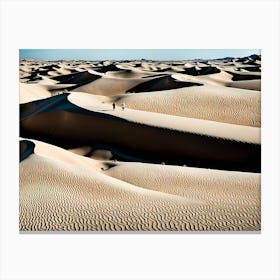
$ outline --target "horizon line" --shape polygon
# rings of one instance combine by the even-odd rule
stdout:
[[[215,60],[229,58],[238,58],[247,57],[253,55],[261,55],[261,49],[104,49],[100,50],[96,49],[19,49],[19,60],[61,61],[144,61],[174,61]]]

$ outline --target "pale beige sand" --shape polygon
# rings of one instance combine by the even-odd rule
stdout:
[[[113,168],[108,169],[105,173],[113,177],[140,187],[170,194],[178,195],[200,201],[207,204],[212,204],[218,207],[222,205],[230,205],[234,207],[238,205],[242,206],[254,206],[259,207],[260,199],[260,174],[241,172],[234,172],[197,168],[172,166],[138,163],[119,163]]]
[[[261,143],[261,57],[248,57],[243,59],[203,61],[36,61],[21,60],[19,65],[20,97],[21,108],[25,108],[26,112],[39,109],[36,115],[21,120],[21,134],[27,131],[34,134],[29,138],[44,139],[45,142],[59,140],[61,145],[70,144],[68,150],[36,140],[31,140],[35,145],[35,152],[20,162],[19,207],[19,229],[23,231],[42,230],[141,230],[173,230],[261,230],[261,174],[246,172],[243,168],[259,159],[257,154]],[[143,153],[154,154],[153,162],[159,162],[156,157],[183,155],[182,165],[190,159],[230,161],[239,160],[238,164],[246,163],[239,171],[227,171],[224,164],[220,170],[187,166],[125,162],[120,160],[142,160]],[[55,96],[69,91],[67,102],[61,99],[57,105]],[[38,101],[49,98],[41,107],[28,102]],[[123,112],[120,107],[123,101],[127,106]],[[113,101],[117,106],[116,111],[111,110]],[[23,144],[24,151],[29,152],[28,145]],[[81,113],[80,108],[88,110]],[[99,146],[94,144],[107,144]]]
[[[251,143],[260,144],[261,139],[260,128],[256,127],[245,126],[200,119],[190,118],[151,112],[130,109],[126,108],[123,112],[119,107],[114,111],[111,110],[111,104],[102,104],[94,95],[83,93],[78,93],[74,92],[67,97],[69,101],[74,104],[91,111],[105,111],[107,114],[120,117],[131,122],[139,123],[157,127],[167,128],[171,130],[176,130],[186,132],[191,132],[197,134],[202,134],[210,136],[218,137]]]
[[[29,102],[41,99],[47,98],[51,96],[51,94],[43,85],[37,84],[30,84],[20,83],[20,89],[19,87],[20,93],[20,99],[19,97],[20,104]]]
[[[69,149],[67,150],[78,155],[85,155],[91,151],[91,147],[87,146],[82,146],[84,147],[80,147],[72,149]]]
[[[119,163],[116,167],[112,167],[103,173],[101,168],[107,167],[106,162],[100,162],[80,156],[35,140],[35,153],[21,163],[20,174],[20,230],[218,230],[260,230],[260,176],[257,174],[209,170],[169,166],[161,166],[132,163]]]
[[[180,88],[173,90],[152,92],[122,95],[116,98],[118,104],[125,102],[128,108],[140,110],[187,117],[192,118],[202,119],[248,126],[260,127],[261,103],[261,96],[259,91],[241,89],[209,85],[203,85],[205,86],[200,86]]]
[[[247,89],[259,91],[261,90],[261,80],[249,80],[247,81],[235,81],[226,83],[226,86],[231,87]]]
[[[34,84],[33,83],[27,84],[29,83],[20,83],[20,92],[19,97],[20,104],[26,103],[38,100],[47,98],[67,91],[67,88],[71,88],[74,84],[57,84],[52,80],[48,79],[44,79],[39,82]]]
[[[123,93],[134,87],[138,85],[144,81],[149,81],[153,79],[154,78],[118,78],[102,77],[102,78],[77,88],[72,91],[77,91],[81,92],[90,93],[98,95],[104,95],[102,94],[109,96],[118,94]]]

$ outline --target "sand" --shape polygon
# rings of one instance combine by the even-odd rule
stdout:
[[[86,158],[42,142],[32,140],[35,145],[35,152],[21,163],[20,174],[20,230],[257,230],[260,225],[260,211],[259,207],[260,193],[260,174],[251,173],[224,171],[140,163],[114,163]]]
[[[261,224],[261,90],[261,56],[254,56],[241,59],[202,61],[45,61],[20,60],[20,136],[19,231],[190,231],[261,230]],[[120,108],[123,102],[127,105],[124,111]],[[116,109],[111,106],[114,101]]]

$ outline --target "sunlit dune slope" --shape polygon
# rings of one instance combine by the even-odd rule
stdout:
[[[260,231],[261,225],[261,55],[252,55],[238,58],[228,57],[210,60],[151,61],[147,59],[114,61],[59,60],[55,61],[35,60],[19,60],[20,139],[19,170],[19,231],[28,231],[249,231]]]
[[[199,86],[186,87],[174,90],[162,91],[124,95],[116,97],[115,99],[119,104],[125,102],[129,108],[139,110],[148,111],[181,116],[215,121],[242,125],[260,127],[260,119],[261,109],[260,105],[261,101],[261,96],[259,91],[249,90],[209,85]]]
[[[120,164],[116,166],[107,162],[98,162],[38,141],[31,140],[35,145],[34,153],[20,163],[20,230],[218,230],[256,230],[260,229],[259,175],[250,173],[227,172],[203,170],[197,170],[190,168],[148,165],[142,164]],[[144,180],[140,183],[139,176],[140,172]],[[122,180],[116,179],[111,176],[123,178]],[[133,183],[128,183],[124,181],[133,181]],[[151,184],[146,183],[151,179]],[[108,171],[102,171],[102,167]]]
[[[76,99],[70,95],[66,94],[39,101],[21,105],[21,136],[31,138],[35,138],[64,147],[71,147],[104,143],[125,150],[136,156],[140,155],[145,158],[158,160],[173,164],[185,164],[193,166],[235,170],[259,171],[260,161],[260,130],[254,128],[215,123],[184,119],[174,116],[172,121],[169,116],[155,114],[131,112],[127,109],[126,112],[109,110],[110,114],[106,113],[108,109],[88,110],[74,104]]]

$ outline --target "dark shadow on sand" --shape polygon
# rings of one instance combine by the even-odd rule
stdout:
[[[142,159],[152,162],[162,162],[173,165],[183,165],[206,168],[241,171],[260,172],[261,168],[261,145],[235,141],[231,140],[169,129],[131,122],[121,118],[104,113],[90,111],[77,106],[67,100],[68,93],[57,96],[20,105],[21,111],[20,134],[23,137],[36,139],[65,148],[73,148],[83,146],[93,146],[97,144],[101,144],[110,146],[121,151],[126,151],[126,154],[132,157]]]

